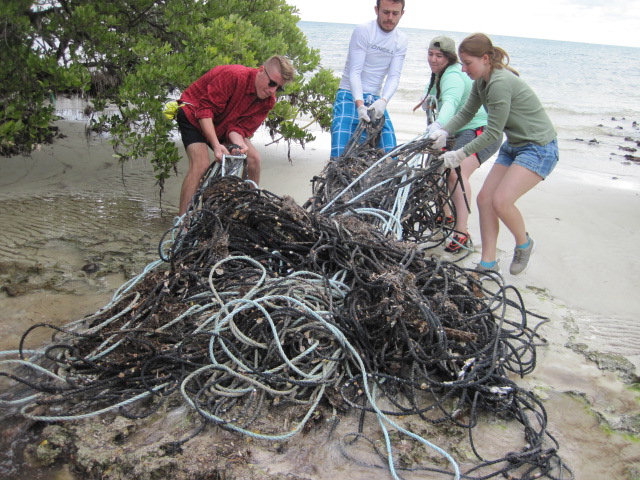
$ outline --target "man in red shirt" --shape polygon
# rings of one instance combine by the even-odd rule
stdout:
[[[209,166],[210,162],[208,147],[212,148],[215,161],[222,161],[222,154],[247,154],[247,177],[258,185],[260,180],[261,156],[249,139],[265,119],[276,102],[275,93],[283,89],[284,85],[293,80],[295,72],[289,60],[282,56],[271,56],[260,68],[251,68],[240,65],[223,65],[215,67],[198,79],[183,92],[179,101],[181,107],[176,118],[189,161],[189,169],[183,182],[180,197],[180,216],[185,213],[203,175]],[[224,144],[234,144],[240,146],[239,151],[229,152]]]

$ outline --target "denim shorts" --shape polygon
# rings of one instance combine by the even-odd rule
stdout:
[[[533,143],[529,143],[520,147],[513,147],[507,141],[502,145],[495,163],[509,167],[513,164],[519,165],[537,174],[544,179],[553,171],[559,159],[559,152],[556,138],[554,140],[545,145],[541,146]]]
[[[455,142],[453,148],[455,150],[462,148],[473,140],[478,136],[482,134],[484,127],[481,127],[477,129],[465,129],[455,134]],[[475,154],[480,164],[482,164],[498,151],[503,140],[503,135],[501,134],[499,139],[481,150]]]

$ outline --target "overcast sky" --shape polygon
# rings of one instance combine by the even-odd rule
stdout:
[[[480,31],[489,34],[615,45],[640,47],[640,0],[535,0],[531,1],[509,0],[454,0],[447,2],[428,0],[406,0],[405,13],[399,26],[468,33]],[[299,8],[301,20],[358,24],[374,17],[375,0],[286,0],[290,4]],[[450,7],[444,11],[446,5]]]

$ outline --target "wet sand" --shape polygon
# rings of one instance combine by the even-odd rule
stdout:
[[[580,170],[576,157],[560,164],[551,176],[518,202],[538,247],[526,274],[516,277],[505,274],[505,281],[519,290],[528,309],[551,320],[539,330],[550,345],[539,348],[536,372],[517,382],[542,397],[549,417],[549,428],[560,444],[560,455],[580,480],[640,479],[640,397],[637,374],[640,363],[640,297],[640,258],[634,251],[640,240],[640,166],[631,164],[622,167],[616,157],[614,172]],[[0,163],[0,278],[4,286],[33,290],[16,297],[0,292],[0,350],[15,350],[23,332],[31,325],[42,322],[62,325],[94,312],[107,303],[116,288],[156,258],[159,238],[172,224],[186,161],[179,164],[179,177],[172,177],[166,184],[161,204],[151,167],[141,159],[119,166],[106,140],[85,141],[82,123],[62,123],[68,137],[29,156],[5,159]],[[288,451],[277,457],[267,449],[254,448],[253,462],[270,472],[299,472],[309,479],[349,478],[388,478],[387,474],[358,467],[343,460],[333,441],[320,434],[301,437]],[[322,170],[329,154],[328,135],[322,134],[304,150],[294,145],[290,164],[285,144],[263,147],[262,188],[302,203],[311,195],[311,178]],[[513,247],[509,232],[503,229],[498,244],[503,271],[507,271]],[[478,250],[462,263],[468,267],[479,260],[479,234],[476,217],[471,220],[470,231]],[[476,193],[489,168],[485,165],[471,180]],[[262,146],[271,140],[259,131],[255,143]],[[44,335],[30,337],[32,343],[47,341]],[[576,156],[571,150],[560,155]]]

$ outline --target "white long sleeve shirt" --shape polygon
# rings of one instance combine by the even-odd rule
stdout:
[[[390,32],[383,31],[374,20],[357,26],[353,31],[349,46],[349,50],[339,88],[350,90],[354,100],[364,100],[363,93],[370,93],[378,95],[389,101],[396,91],[399,84],[400,76],[407,50],[408,40],[405,34],[396,29]]]

